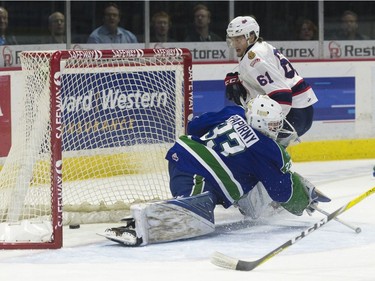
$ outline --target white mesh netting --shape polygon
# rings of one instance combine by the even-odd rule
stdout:
[[[126,214],[130,203],[170,197],[168,180],[167,162],[164,158],[167,151],[173,144],[177,137],[183,133],[184,115],[183,60],[179,57],[160,58],[156,57],[100,58],[82,58],[68,59],[60,61],[61,69],[61,125],[57,124],[62,132],[63,188],[63,216],[65,224],[117,221]],[[14,222],[22,220],[48,220],[51,215],[51,128],[50,62],[53,52],[26,52],[21,55],[22,66],[25,79],[25,92],[22,102],[23,116],[18,121],[17,132],[13,134],[12,148],[0,173],[0,222]]]

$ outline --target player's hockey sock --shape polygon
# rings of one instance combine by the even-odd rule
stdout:
[[[293,214],[300,216],[301,216],[303,212],[310,203],[310,199],[306,191],[298,174],[294,173],[292,173],[292,179],[293,183],[292,188],[293,186],[292,196],[287,202],[283,203],[281,203],[281,206],[285,208],[285,209]]]
[[[313,184],[299,174],[294,172],[292,175],[293,187],[293,193],[291,198],[286,202],[281,204],[285,209],[292,213],[296,215],[301,215],[305,209],[310,215],[314,210],[313,206],[318,204],[318,202],[329,202],[332,200],[315,188]]]

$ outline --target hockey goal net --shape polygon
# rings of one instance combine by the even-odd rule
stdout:
[[[22,52],[21,58],[25,87],[22,103],[23,113],[13,137],[11,149],[0,174],[0,248],[58,248],[62,246],[62,225],[117,221],[128,214],[130,203],[170,198],[167,162],[164,158],[167,151],[184,131],[188,119],[192,112],[192,62],[190,52],[186,49],[128,49],[123,50],[96,50],[41,52]]]

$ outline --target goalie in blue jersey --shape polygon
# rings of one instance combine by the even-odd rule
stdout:
[[[188,135],[181,136],[167,153],[166,158],[169,163],[170,189],[174,199],[150,203],[131,205],[132,218],[123,219],[127,224],[123,227],[107,229],[105,236],[109,239],[130,246],[144,245],[196,237],[213,232],[215,228],[214,219],[214,208],[219,204],[226,208],[233,205],[239,207],[242,213],[256,219],[258,215],[253,215],[269,203],[275,203],[293,214],[300,216],[306,210],[311,210],[320,201],[330,200],[317,192],[312,184],[291,170],[291,160],[287,152],[275,141],[283,126],[284,119],[281,106],[266,95],[261,95],[249,101],[246,109],[240,106],[229,106],[216,113],[206,113],[193,119],[188,126]],[[253,201],[251,193],[256,194]],[[265,201],[260,204],[254,202]]]

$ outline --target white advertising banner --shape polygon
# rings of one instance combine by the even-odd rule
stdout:
[[[277,48],[286,56],[291,59],[302,60],[331,59],[342,59],[375,58],[375,41],[371,40],[363,41],[325,41],[321,51],[319,41],[271,41],[269,42]],[[231,61],[236,60],[234,51],[229,48],[225,42],[179,42],[177,43],[150,43],[148,48],[169,48],[173,47],[182,48],[188,48],[191,52],[193,57],[193,61],[198,62],[207,62],[211,61],[216,62]],[[28,45],[0,46],[0,67],[15,67],[20,66],[19,54],[23,51],[60,50],[64,50],[67,46],[64,44],[48,44],[44,45]],[[139,44],[72,44],[71,49],[79,50],[86,49],[133,49],[146,48],[145,44],[137,43]]]

